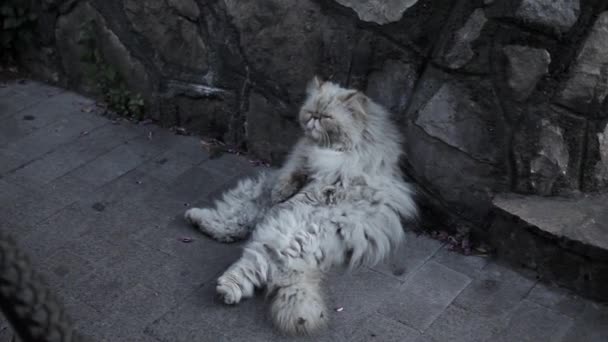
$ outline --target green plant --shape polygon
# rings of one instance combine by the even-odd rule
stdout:
[[[100,94],[101,94],[109,109],[119,114],[139,119],[143,119],[145,104],[141,94],[136,94],[130,91],[122,76],[114,67],[106,62],[98,47],[95,33],[95,23],[92,21],[82,23],[78,44],[82,46],[84,51],[81,57],[81,61],[85,63],[86,68],[85,72],[87,77],[92,80]]]
[[[28,1],[22,0],[4,0],[2,5],[0,5],[0,46],[3,58],[14,58],[16,46],[20,42],[28,42],[32,40],[34,30],[38,15],[30,5]]]

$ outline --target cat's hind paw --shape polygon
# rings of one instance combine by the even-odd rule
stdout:
[[[185,220],[190,224],[194,226],[199,227],[200,226],[201,216],[203,210],[198,208],[191,208],[186,211],[184,215]]]
[[[216,291],[219,296],[225,304],[232,305],[239,303],[243,295],[242,291],[238,284],[231,280],[224,277],[220,277],[217,282]]]

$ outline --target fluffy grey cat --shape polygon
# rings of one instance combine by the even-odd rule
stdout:
[[[321,82],[316,76],[308,86],[306,99],[298,118],[305,133],[280,170],[263,174],[257,178],[243,180],[233,189],[225,193],[213,208],[193,208],[184,213],[187,220],[218,241],[230,242],[251,236],[240,258],[217,281],[217,290],[226,304],[237,304],[241,299],[253,296],[255,288],[265,288],[272,299],[271,314],[276,325],[282,332],[307,334],[327,325],[328,314],[320,287],[324,274],[334,266],[345,266],[349,268],[374,265],[387,256],[389,252],[404,241],[404,232],[400,218],[413,219],[417,213],[410,186],[402,178],[398,164],[401,153],[400,138],[397,129],[391,122],[387,111],[360,92],[343,88],[331,82]]]

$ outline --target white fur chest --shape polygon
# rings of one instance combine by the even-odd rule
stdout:
[[[352,164],[352,156],[344,152],[320,148],[314,148],[311,152],[308,160],[309,168],[312,174],[314,174],[314,178],[331,180],[339,177],[343,178],[348,176],[353,170],[348,167]]]

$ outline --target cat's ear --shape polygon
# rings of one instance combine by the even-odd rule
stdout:
[[[349,90],[338,96],[338,98],[342,103],[346,103],[350,101],[356,96],[360,93],[359,92],[355,90]]]
[[[367,116],[367,104],[369,100],[367,96],[361,92],[355,90],[351,90],[340,96],[340,100],[351,110],[354,115],[363,117]]]
[[[322,86],[323,82],[319,77],[320,76],[315,75],[312,80],[308,83],[307,88],[307,93],[309,94],[313,92],[313,91],[317,91],[320,90],[321,86]]]

